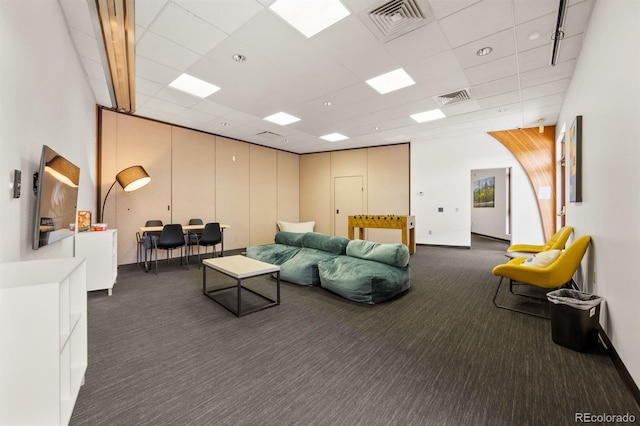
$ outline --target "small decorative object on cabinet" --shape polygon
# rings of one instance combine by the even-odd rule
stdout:
[[[84,259],[64,258],[0,263],[0,424],[41,425],[68,424],[84,377],[88,362],[87,347],[87,320],[86,263]]]
[[[87,261],[87,291],[102,290],[108,290],[108,296],[112,295],[113,287],[117,278],[117,229],[108,229],[107,230],[98,232],[85,232],[76,234],[75,247],[75,256],[79,258],[85,257]]]

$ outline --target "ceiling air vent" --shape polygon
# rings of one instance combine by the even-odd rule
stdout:
[[[257,134],[255,135],[265,139],[273,141],[278,140],[282,140],[283,136],[277,134],[269,131],[264,131]]]
[[[380,4],[372,10],[360,12],[359,16],[361,20],[373,33],[381,42],[387,42],[398,37],[434,21],[434,19],[429,7],[425,0],[391,0]]]
[[[471,98],[468,87],[467,89],[462,89],[457,91],[446,94],[440,95],[433,98],[441,106],[450,105],[467,101],[472,99]]]

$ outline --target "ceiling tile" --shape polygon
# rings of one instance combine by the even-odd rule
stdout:
[[[436,22],[419,28],[400,37],[394,39],[384,44],[384,47],[389,53],[401,66],[410,63],[428,58],[444,51],[449,50],[449,44],[440,27]]]
[[[136,47],[136,53],[137,57],[142,57],[170,67],[176,70],[184,71],[202,56],[178,44],[160,36],[151,31],[147,31],[142,39],[137,42]]]
[[[172,87],[165,87],[154,95],[154,98],[158,99],[182,106],[187,108],[192,106],[200,102],[201,98],[189,94],[176,89]]]
[[[454,48],[504,30],[513,25],[510,0],[492,0],[475,4],[443,19],[439,21],[445,35]]]
[[[70,28],[74,29],[92,37],[95,38],[95,35],[90,12],[87,2],[84,0],[58,0],[63,9],[65,16]]]
[[[576,60],[569,60],[571,61],[562,62],[553,67],[549,66],[549,67],[540,68],[530,71],[522,73],[520,79],[522,88],[525,88],[542,84],[566,78],[571,76],[575,67]]]
[[[442,19],[454,13],[466,8],[479,2],[483,0],[458,0],[454,1],[448,0],[430,0],[430,5],[432,10],[438,19]]]
[[[497,80],[511,76],[516,76],[518,72],[518,64],[516,60],[516,56],[512,55],[481,65],[469,68],[464,71],[468,80],[472,85],[476,85]]]
[[[203,55],[213,48],[225,38],[226,34],[201,18],[193,14],[173,3],[169,3],[158,16],[149,29],[151,31],[188,49]]]
[[[184,107],[155,97],[150,99],[146,102],[144,104],[145,109],[150,109],[162,112],[166,114],[177,115],[185,111],[187,109]]]
[[[87,35],[86,33],[73,29],[72,28],[71,34],[79,54],[83,57],[90,59],[95,62],[101,62],[101,56],[97,42],[95,38],[91,35]]]
[[[138,75],[135,82],[136,88],[136,92],[150,96],[153,96],[165,87],[165,85],[144,78]]]
[[[513,6],[516,25],[536,19],[540,16],[552,13],[554,14],[554,22],[557,15],[559,2],[558,0],[537,0],[533,1],[529,0],[513,0]]]
[[[514,54],[515,52],[515,45],[513,31],[511,28],[469,43],[455,49],[453,49],[461,66],[465,69],[471,67],[488,63]],[[486,47],[491,47],[492,51],[489,55],[483,56],[478,56],[475,52]]]
[[[144,28],[148,28],[154,20],[160,11],[164,8],[168,1],[169,0],[135,0],[135,23],[140,26]]]
[[[138,55],[136,58],[136,76],[165,85],[167,85],[179,76],[181,72]]]
[[[470,90],[472,98],[479,99],[515,91],[519,89],[519,80],[517,75],[514,75],[480,84],[473,85]]]
[[[230,35],[263,9],[259,2],[252,0],[217,0],[213,1],[193,0],[174,0],[177,4],[196,15]]]

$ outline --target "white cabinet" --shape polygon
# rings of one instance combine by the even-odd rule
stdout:
[[[24,424],[68,424],[87,368],[87,317],[86,264],[85,259],[64,258],[5,263],[0,264],[0,425]]]
[[[117,277],[117,229],[109,229],[104,231],[85,232],[81,232],[76,235],[75,256],[79,258],[85,257],[87,261],[87,291],[102,290],[107,289],[110,296]]]

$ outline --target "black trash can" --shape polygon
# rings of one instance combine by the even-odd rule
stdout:
[[[598,345],[600,304],[604,298],[592,294],[570,289],[561,289],[548,293],[547,297],[550,303],[552,338],[555,343],[580,352],[587,352]]]

